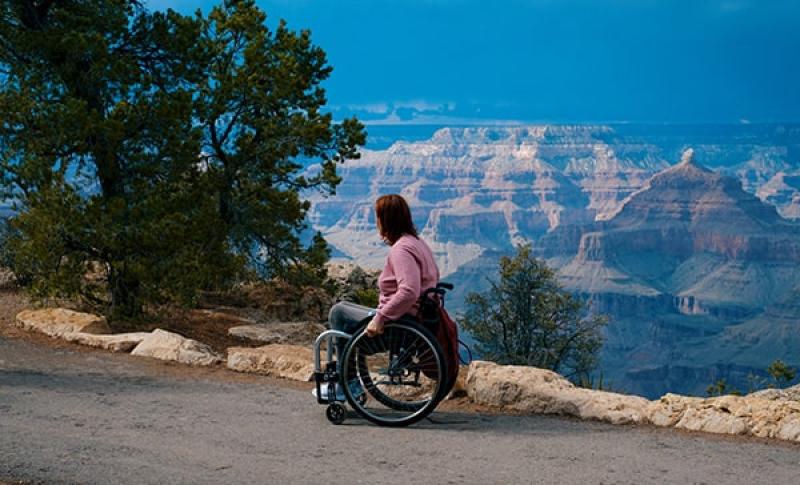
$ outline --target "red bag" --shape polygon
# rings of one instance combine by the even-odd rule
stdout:
[[[458,329],[456,324],[448,314],[444,307],[439,306],[439,324],[436,330],[436,338],[443,350],[445,363],[447,368],[448,374],[447,393],[452,387],[455,383],[458,375],[460,366],[459,351]]]
[[[419,318],[422,323],[433,333],[443,352],[444,362],[447,372],[445,384],[446,390],[445,395],[451,390],[458,376],[460,360],[459,357],[459,348],[458,329],[456,323],[449,315],[443,306],[437,300],[436,305],[436,311],[438,317],[435,321],[430,318]],[[423,370],[423,372],[428,378],[439,380],[438,372],[429,370]],[[428,312],[434,309],[428,308]]]

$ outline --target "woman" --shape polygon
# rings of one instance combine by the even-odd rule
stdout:
[[[359,329],[359,323],[371,316],[373,317],[366,329],[367,335],[373,337],[383,333],[386,322],[396,320],[407,314],[416,317],[419,297],[424,289],[435,287],[439,281],[439,271],[430,248],[418,235],[412,220],[408,204],[400,195],[392,194],[378,198],[375,205],[377,227],[381,238],[391,246],[382,272],[378,280],[380,295],[378,308],[374,309],[349,302],[340,302],[333,306],[329,314],[329,323],[331,328],[352,334]],[[340,340],[336,345],[337,358],[341,358],[346,343]]]

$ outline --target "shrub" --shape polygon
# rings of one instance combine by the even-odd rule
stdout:
[[[598,363],[598,355],[603,343],[602,329],[608,321],[605,316],[588,314],[585,303],[560,287],[553,271],[542,261],[532,256],[530,246],[519,246],[514,257],[502,257],[499,263],[499,281],[490,280],[491,287],[487,294],[470,293],[466,299],[467,309],[462,318],[463,327],[472,334],[477,343],[477,350],[486,358],[502,364],[528,365],[556,371],[578,382],[585,380]]]

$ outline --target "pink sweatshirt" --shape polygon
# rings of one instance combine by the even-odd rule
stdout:
[[[439,281],[439,271],[429,246],[421,239],[408,235],[404,235],[391,246],[384,268],[378,280],[380,295],[379,303],[376,316],[380,321],[395,320],[407,313],[416,314],[418,307],[418,299],[424,289],[435,287]]]

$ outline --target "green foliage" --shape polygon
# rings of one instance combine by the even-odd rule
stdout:
[[[321,254],[328,254],[317,239],[305,252],[294,234],[305,228],[305,216],[310,204],[300,198],[303,192],[313,188],[332,193],[340,180],[336,173],[336,163],[359,156],[356,148],[365,141],[362,124],[351,118],[335,126],[330,115],[319,111],[325,100],[325,93],[320,84],[331,72],[324,51],[312,44],[309,31],[291,32],[282,20],[273,33],[265,25],[266,15],[257,8],[252,0],[228,1],[212,10],[203,24],[202,38],[209,44],[202,74],[203,82],[197,89],[196,108],[198,120],[202,125],[202,143],[208,175],[218,194],[220,216],[227,226],[230,239],[241,254],[253,254],[250,248],[259,247],[254,263],[265,276],[285,276],[292,264],[318,267]],[[302,175],[300,159],[319,160],[319,170],[312,175]]]
[[[265,16],[251,0],[228,0],[205,17],[146,11],[141,2],[130,0],[76,0],[64,3],[21,0],[0,5],[0,199],[14,199],[20,212],[11,221],[5,250],[17,274],[23,275],[35,295],[80,297],[106,308],[113,315],[132,316],[141,312],[145,304],[167,302],[193,303],[200,289],[225,287],[253,268],[264,276],[321,282],[329,250],[319,234],[308,248],[298,242],[310,204],[301,198],[309,189],[332,193],[337,183],[336,164],[358,156],[357,147],[364,143],[363,126],[354,118],[338,124],[320,111],[326,100],[320,83],[331,73],[323,51],[311,43],[309,32],[291,32],[282,21],[274,32],[264,25]],[[303,176],[304,165],[316,161],[320,170]]]
[[[788,384],[796,378],[796,369],[789,366],[781,360],[778,359],[772,362],[772,363],[767,369],[767,373],[773,378],[776,387],[781,388]]]
[[[335,290],[327,284],[327,269],[325,265],[330,257],[330,249],[321,233],[317,232],[308,248],[291,264],[282,269],[281,274],[284,280],[295,286],[308,286],[321,287],[330,293]]]
[[[360,288],[355,291],[355,303],[372,308],[377,308],[379,301],[379,293],[377,289],[373,288]]]
[[[726,395],[741,395],[741,392],[734,388],[730,386],[724,378],[721,378],[712,384],[707,387],[706,392],[709,397],[719,396]]]
[[[766,370],[766,374],[770,377],[765,377],[753,374],[749,374],[747,377],[749,393],[759,390],[767,388],[783,388],[788,386],[796,377],[796,369],[790,366],[781,360],[777,359],[771,363]]]
[[[607,323],[607,317],[596,315],[587,315],[584,303],[560,287],[552,270],[543,262],[532,256],[530,246],[519,246],[514,258],[504,257],[500,260],[499,281],[491,281],[491,288],[486,295],[471,293],[466,298],[467,310],[461,322],[477,341],[477,350],[486,358],[504,364],[528,365],[553,370],[576,380],[585,379],[597,365],[599,352],[603,343],[602,329]]]
[[[10,240],[12,236],[12,230],[8,220],[0,218],[0,268],[11,268],[13,264],[13,254],[10,247]]]

